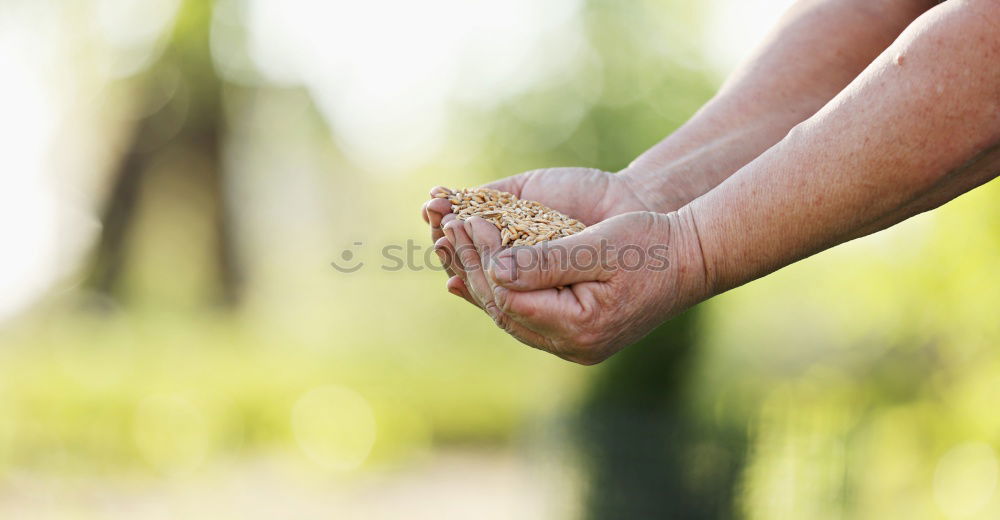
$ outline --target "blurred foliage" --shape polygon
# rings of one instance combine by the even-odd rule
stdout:
[[[112,472],[125,468],[161,470],[159,459],[147,449],[186,449],[170,445],[189,425],[164,423],[160,446],[148,447],[142,436],[141,409],[149,399],[167,398],[179,401],[198,421],[202,456],[245,456],[274,449],[298,451],[289,416],[296,402],[312,390],[333,384],[356,391],[370,405],[379,429],[370,461],[379,466],[417,455],[435,445],[461,443],[495,444],[523,426],[525,409],[541,410],[559,403],[558,396],[538,399],[550,385],[572,389],[573,379],[552,371],[552,365],[501,351],[454,353],[451,346],[421,345],[420,351],[407,354],[386,348],[382,338],[359,337],[334,344],[315,344],[298,339],[282,340],[224,316],[187,317],[138,315],[120,311],[113,317],[67,316],[63,307],[3,338],[6,347],[0,354],[0,398],[5,412],[0,433],[0,465],[61,471]],[[475,327],[451,326],[450,333],[481,338]],[[433,335],[435,327],[413,326],[407,333]],[[470,384],[467,373],[474,372],[478,383]]]
[[[754,517],[952,517],[993,518],[1000,508],[996,490],[996,448],[1000,442],[1000,427],[992,405],[1000,395],[1000,319],[1000,281],[993,268],[1000,252],[1000,238],[996,208],[1000,187],[996,181],[928,215],[919,216],[887,232],[841,246],[711,302],[709,315],[716,325],[709,332],[704,385],[717,397],[707,404],[720,411],[747,410],[754,440],[751,463],[746,475],[745,509]],[[989,445],[970,466],[985,469],[971,473],[945,471],[946,455],[970,443]],[[964,496],[946,490],[966,489]]]

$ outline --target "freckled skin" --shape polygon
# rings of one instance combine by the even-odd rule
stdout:
[[[616,175],[589,170],[555,169],[500,181],[506,191],[530,187],[530,197],[592,225],[587,231],[553,243],[594,246],[600,239],[620,245],[669,246],[670,270],[624,272],[618,268],[586,270],[559,267],[520,271],[517,282],[458,269],[447,286],[487,311],[503,329],[526,343],[583,365],[599,362],[691,305],[847,240],[873,233],[940,205],[1000,175],[1000,66],[1000,0],[928,1],[904,0],[806,0],[796,3],[760,49],[689,122]],[[476,245],[481,257],[487,257],[496,231],[475,222],[438,242],[458,241]],[[431,200],[423,210],[437,240],[449,216]]]
[[[871,233],[939,205],[995,177],[1000,136],[1000,121],[990,109],[1000,97],[1000,67],[990,66],[1000,55],[1000,16],[994,0],[942,4],[916,21],[881,57],[816,115],[795,128],[785,139],[692,205],[705,255],[711,294],[723,291],[846,240]],[[907,67],[900,67],[887,57],[905,53]],[[963,73],[964,69],[973,71],[965,81],[940,81]],[[969,45],[986,35],[990,36],[985,44]],[[752,200],[744,194],[750,191],[762,194]],[[802,205],[801,200],[814,200],[819,204]],[[836,142],[825,139],[829,135],[837,136]],[[786,188],[792,182],[797,186],[793,191]]]

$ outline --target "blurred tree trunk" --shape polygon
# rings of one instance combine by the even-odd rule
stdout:
[[[709,519],[737,517],[737,484],[745,457],[746,433],[711,423],[711,412],[697,409],[690,378],[697,353],[696,330],[699,312],[696,308],[660,327],[641,341],[608,360],[596,376],[584,400],[578,419],[578,434],[589,487],[584,507],[585,517],[593,520],[647,518]]]
[[[234,238],[224,191],[225,182],[221,165],[221,144],[223,132],[222,85],[214,70],[210,51],[209,40],[213,1],[187,0],[178,11],[175,26],[164,54],[138,81],[141,86],[139,106],[149,114],[137,121],[129,146],[112,178],[102,216],[103,230],[92,258],[86,283],[91,289],[108,294],[120,294],[123,269],[129,261],[129,244],[134,234],[144,188],[148,184],[151,165],[164,163],[165,158],[184,155],[203,167],[175,173],[189,177],[184,182],[206,198],[209,207],[203,212],[214,234],[214,269],[217,282],[215,303],[233,305],[238,301],[239,269],[233,243]],[[185,254],[182,245],[177,243],[176,254]]]

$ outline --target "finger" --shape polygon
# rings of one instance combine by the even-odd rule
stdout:
[[[603,334],[603,328],[593,326],[597,308],[601,300],[600,292],[608,290],[608,284],[596,282],[582,282],[565,289],[549,289],[537,291],[520,292],[498,287],[494,298],[503,315],[508,316],[521,327],[547,339],[547,351],[569,361],[585,364],[592,364],[607,357],[594,358],[595,350],[589,345],[602,345],[607,339]]]
[[[526,345],[552,353],[571,361],[573,360],[566,357],[561,353],[555,350],[549,338],[520,323],[513,316],[509,316],[501,312],[492,317],[496,325]],[[447,288],[453,294],[463,298],[470,303],[479,306],[462,279],[457,276],[448,279]]]
[[[475,248],[465,229],[464,222],[457,220],[453,220],[446,225],[446,231],[452,232],[455,237],[453,244],[456,255],[465,273],[463,280],[475,300],[495,319],[497,311],[492,297],[492,293],[487,282],[478,253]]]
[[[561,342],[556,338],[561,337],[544,333],[540,333],[527,327],[506,313],[500,312],[497,319],[494,320],[497,326],[504,330],[526,345],[549,353],[568,361],[576,363],[580,363],[581,359],[578,353],[560,346]]]
[[[522,325],[538,333],[554,337],[564,336],[569,329],[569,325],[580,321],[581,317],[585,315],[585,302],[589,305],[594,299],[589,295],[580,296],[578,288],[592,290],[589,286],[598,284],[585,282],[572,287],[557,289],[553,288],[530,291],[516,291],[497,285],[494,290],[494,301],[500,310]]]
[[[474,305],[478,306],[469,293],[467,288],[463,280],[456,276],[452,276],[448,281],[446,285],[449,292],[464,299]]]
[[[467,278],[464,280],[457,276],[449,280],[449,289],[455,294],[460,294],[469,301],[482,307],[493,319],[496,325],[523,343],[536,348],[555,353],[551,343],[547,337],[523,325],[499,310],[492,298],[492,287],[489,283],[482,266],[483,259],[488,258],[491,252],[500,249],[500,240],[499,233],[493,225],[481,218],[474,217],[466,222],[454,220],[455,224],[447,226],[455,235],[455,247],[460,251],[456,255],[461,257]],[[460,223],[465,233],[457,229]],[[487,254],[480,256],[480,250]]]
[[[447,188],[440,186],[436,186],[430,190],[429,195],[432,198],[423,205],[423,215],[425,222],[429,223],[432,229],[432,242],[443,236],[440,232],[440,217],[450,212],[451,203],[446,197],[454,192]]]
[[[521,321],[517,315],[505,313],[492,298],[494,287],[487,276],[482,276],[485,287],[481,289],[475,285],[476,299],[492,317],[497,325],[523,343],[573,361],[571,353],[564,353],[556,349],[549,336],[539,330],[557,330],[564,334],[562,327],[541,327],[533,328]],[[486,275],[481,267],[488,264],[493,254],[501,249],[500,234],[494,225],[482,218],[473,217],[463,223],[466,233],[475,249],[475,258],[459,253],[467,270],[468,280],[473,284],[479,284],[480,275]],[[509,299],[512,309],[525,313],[524,321],[545,325],[552,317],[550,312],[536,313],[533,309],[550,305],[549,300],[554,296],[557,300],[564,299],[565,303],[556,303],[559,307],[572,309],[578,307],[578,302],[566,291],[551,290],[538,292],[551,292],[555,295],[539,295],[529,293],[532,297],[522,299],[516,298]],[[460,251],[466,249],[464,239],[461,233],[457,233],[457,244],[461,245]],[[472,267],[476,258],[480,263],[480,269]],[[456,277],[453,283],[457,286],[462,281]],[[503,291],[512,292],[506,289],[498,288]],[[567,293],[561,296],[557,293]]]
[[[463,278],[465,277],[464,272],[461,268],[461,264],[454,250],[454,234],[449,238],[444,229],[447,224],[458,217],[452,213],[448,213],[442,217],[441,224],[441,237],[435,239],[435,244],[442,244],[447,246],[450,257],[450,264],[448,268],[449,275],[459,275]],[[440,242],[442,238],[446,239],[446,244]]]
[[[456,229],[462,227],[462,222],[457,220],[453,214],[449,214],[441,221],[443,222],[442,229],[444,236],[435,243],[435,246],[440,245],[447,248],[444,252],[448,254],[449,267],[453,276],[457,276],[464,281],[468,278],[461,257],[457,254],[456,243]]]
[[[425,206],[428,211],[430,219],[428,222],[433,225],[439,225],[442,216],[451,212],[451,204],[450,200],[442,198],[434,198],[426,202]],[[433,217],[438,217],[436,222]]]
[[[429,192],[429,196],[432,198],[436,198],[440,194],[453,194],[452,190],[446,187],[442,186],[434,186]]]
[[[533,348],[548,352],[567,360],[574,361],[569,357],[567,357],[556,348],[551,339],[525,327],[504,313],[500,312],[493,320],[496,325],[519,341]]]
[[[519,291],[527,291],[567,286],[575,283],[591,281],[606,281],[613,275],[615,263],[609,241],[600,232],[586,232],[533,246],[525,246],[512,248],[497,254],[490,266],[490,275],[495,284]]]
[[[484,188],[494,189],[511,193],[519,197],[521,196],[521,188],[525,179],[525,175],[517,175],[491,182],[482,186]]]
[[[502,246],[500,233],[494,224],[480,217],[472,217],[465,222],[465,228],[472,241],[484,269],[488,272],[492,260],[495,254],[501,251]],[[490,276],[485,276],[489,291],[493,292],[495,284]]]
[[[441,221],[444,215],[451,213],[451,202],[447,199],[434,198],[426,202],[424,206],[424,211],[426,215],[426,221],[430,224],[431,228],[440,231]]]
[[[455,255],[451,244],[446,237],[442,236],[434,244],[434,250],[449,277],[457,276],[454,268],[455,260]]]

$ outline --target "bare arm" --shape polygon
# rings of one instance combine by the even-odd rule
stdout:
[[[946,201],[998,175],[1000,167],[1000,0],[951,0],[920,17],[854,81],[816,114],[797,126],[776,145],[703,196],[674,213],[630,212],[605,220],[578,234],[541,246],[503,250],[494,255],[489,271],[497,308],[496,323],[526,343],[573,361],[591,365],[604,359],[697,302],[851,238],[881,229]],[[472,218],[473,239],[480,252],[499,251],[499,235],[491,224]]]
[[[904,28],[936,2],[925,0],[802,0],[788,11],[767,39],[727,81],[718,94],[682,127],[638,158],[623,173],[633,181],[647,200],[647,205],[660,211],[671,211],[707,192],[783,138],[791,128],[812,115],[838,93],[902,32]]]
[[[878,219],[856,230],[848,235],[847,240],[862,237],[892,226],[912,216],[935,208],[978,186],[990,181],[1000,173],[1000,143],[979,154],[962,166],[937,181],[934,185],[915,196],[912,200]]]
[[[827,106],[789,133],[786,138],[706,195],[680,211],[696,228],[703,253],[707,291],[716,294],[844,241],[882,229],[922,211],[935,207],[1000,174],[997,146],[1000,135],[1000,0],[968,0],[943,4],[918,19],[903,35]]]

